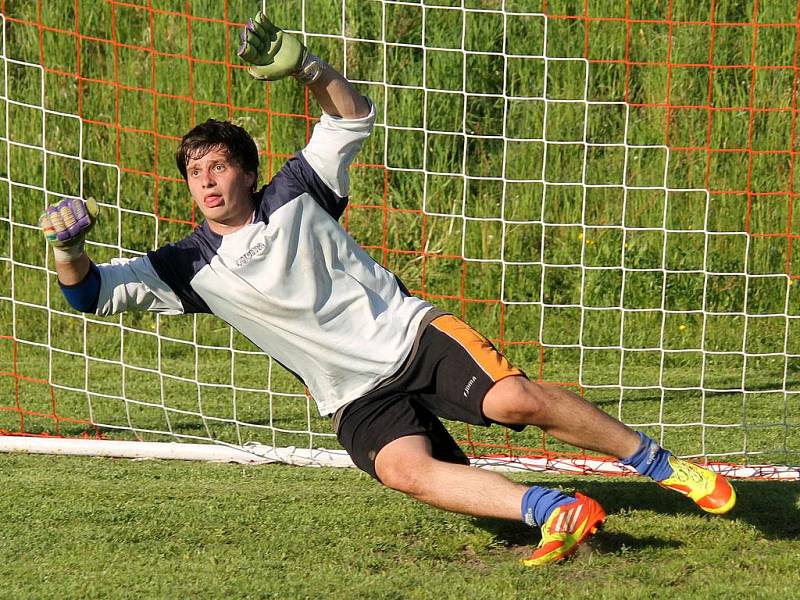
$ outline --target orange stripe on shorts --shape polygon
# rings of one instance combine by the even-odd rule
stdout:
[[[452,315],[443,315],[433,320],[430,324],[450,337],[462,346],[476,362],[489,376],[495,382],[509,376],[524,375],[522,371],[510,364],[506,357],[496,350],[489,340],[461,320]]]

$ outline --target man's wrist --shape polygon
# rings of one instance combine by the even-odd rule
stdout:
[[[293,74],[294,78],[301,83],[308,86],[318,80],[327,65],[322,59],[310,52],[306,53],[298,71]]]
[[[53,246],[54,257],[57,262],[76,262],[84,253],[84,243],[82,242],[71,246],[62,248]]]

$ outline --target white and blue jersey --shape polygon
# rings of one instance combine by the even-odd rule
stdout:
[[[204,224],[184,239],[134,259],[117,259],[99,266],[100,285],[96,314],[108,315],[130,310],[147,310],[165,314],[210,313],[222,318],[304,381],[316,401],[321,415],[329,414],[373,389],[399,369],[411,350],[418,329],[431,305],[407,293],[394,275],[373,260],[344,230],[338,221],[346,205],[349,185],[347,169],[375,122],[374,106],[367,118],[345,119],[323,115],[306,147],[288,161],[260,193],[252,223],[221,237]]]

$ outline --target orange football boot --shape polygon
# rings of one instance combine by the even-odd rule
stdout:
[[[704,511],[715,514],[724,514],[732,509],[736,501],[736,492],[725,477],[711,470],[690,462],[670,456],[668,460],[673,472],[671,476],[658,483],[663,487],[677,491],[693,500]]]
[[[547,564],[561,560],[567,557],[577,550],[579,545],[595,533],[605,520],[606,514],[598,502],[577,492],[575,501],[557,507],[541,527],[542,539],[530,558],[522,560],[523,564],[530,566]]]

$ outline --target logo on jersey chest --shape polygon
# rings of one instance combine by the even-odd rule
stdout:
[[[266,246],[263,242],[259,242],[250,248],[241,256],[235,261],[235,266],[239,268],[243,267],[253,260],[254,257],[265,250]]]

